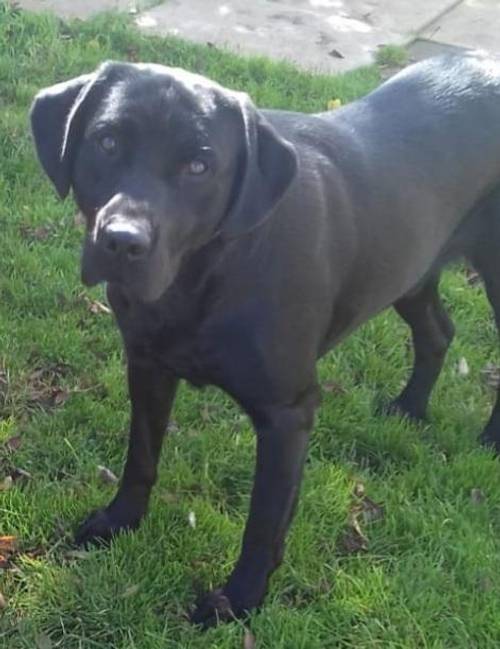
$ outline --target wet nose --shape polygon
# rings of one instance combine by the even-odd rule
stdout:
[[[147,229],[139,224],[130,223],[122,221],[111,221],[105,226],[101,232],[101,245],[108,254],[114,257],[125,257],[131,260],[139,260],[146,256],[150,249],[151,245],[151,240]]]

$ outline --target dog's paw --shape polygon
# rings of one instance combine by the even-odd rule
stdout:
[[[90,514],[76,531],[75,538],[76,544],[84,546],[89,545],[108,545],[112,538],[121,532],[136,529],[140,522],[127,522],[116,520],[110,512],[106,509],[100,509]]]
[[[224,593],[223,589],[218,589],[208,593],[200,598],[196,604],[196,607],[190,618],[192,623],[197,625],[201,625],[206,628],[216,625],[223,622],[227,622],[235,619],[238,617],[232,607],[232,604],[229,599]]]
[[[206,594],[200,598],[196,604],[196,607],[190,618],[192,623],[207,628],[247,617],[252,610],[256,608],[260,603],[258,600],[245,602],[241,598],[229,596],[224,589],[216,589]]]
[[[427,414],[419,408],[414,407],[413,405],[409,404],[403,399],[398,398],[388,402],[379,402],[376,406],[376,413],[385,416],[395,416],[406,419],[414,423],[427,423]]]

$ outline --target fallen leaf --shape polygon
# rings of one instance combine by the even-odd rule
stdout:
[[[360,530],[357,520],[355,520],[355,525],[351,524],[341,537],[340,542],[341,549],[347,554],[352,554],[368,550],[368,543],[367,539]]]
[[[376,503],[368,497],[364,497],[362,505],[362,511],[363,519],[365,523],[370,523],[382,519],[384,516],[384,506]]]
[[[72,560],[84,560],[90,558],[91,554],[92,553],[82,550],[69,550],[65,555],[66,558]]]
[[[84,296],[84,300],[87,305],[89,311],[94,314],[111,314],[112,312],[110,308],[105,304],[97,300],[91,300],[88,296]]]
[[[359,482],[357,482],[354,487],[353,494],[358,498],[363,498],[365,495],[365,488],[363,483]]]
[[[32,475],[27,471],[18,467],[15,467],[11,472],[10,476],[14,481],[22,479],[27,480],[32,479]]]
[[[177,494],[170,492],[164,492],[160,494],[160,499],[169,504],[173,504],[178,502],[179,498]]]
[[[485,499],[485,495],[483,491],[481,489],[477,488],[473,488],[470,493],[470,496],[472,503],[477,505],[482,503]]]
[[[11,476],[9,475],[4,478],[0,483],[0,491],[7,491],[11,489],[13,485],[13,480]]]
[[[42,633],[43,634],[38,634],[35,639],[35,642],[37,649],[52,649],[53,645],[53,644],[51,640],[47,635]]]
[[[200,412],[200,416],[203,422],[208,423],[210,420],[210,411],[209,407],[206,405],[202,407]]]
[[[132,585],[125,589],[125,590],[122,594],[122,598],[129,598],[135,596],[139,591],[139,586],[137,585]]]
[[[194,529],[196,528],[196,516],[194,511],[190,511],[188,515],[188,522],[190,526]]]
[[[176,422],[172,420],[167,425],[167,432],[171,434],[175,434],[179,432],[180,428]]]
[[[475,286],[481,283],[481,276],[472,268],[468,266],[465,269],[465,274],[467,281],[470,286]]]
[[[60,387],[59,383],[64,376],[68,374],[69,366],[61,363],[42,367],[35,368],[27,379],[28,396],[29,402],[34,405],[44,408],[50,408],[62,405],[69,398],[70,393],[67,389]]]
[[[347,390],[339,383],[335,381],[330,381],[323,384],[322,387],[324,391],[330,393],[339,395],[343,395],[347,393]]]
[[[7,605],[4,595],[0,592],[0,610],[5,609]]]
[[[69,397],[70,395],[68,391],[64,389],[58,388],[54,389],[54,390],[52,394],[53,405],[55,406],[59,406],[65,403]]]
[[[463,376],[464,377],[469,375],[470,371],[469,365],[465,357],[461,357],[458,363],[458,372],[459,376]]]
[[[11,554],[16,551],[17,540],[15,536],[9,535],[0,536],[0,551],[4,554],[9,553]]]
[[[368,549],[368,540],[360,525],[360,518],[365,524],[380,520],[384,515],[384,506],[375,502],[366,495],[366,490],[364,484],[360,482],[356,482],[353,489],[353,494],[354,498],[350,509],[348,521],[346,528],[340,539],[339,543],[341,550],[348,554],[354,554]]]
[[[337,99],[330,99],[327,103],[327,109],[330,110],[335,110],[341,107],[342,106],[342,102],[340,99],[336,98]]]
[[[0,568],[6,569],[10,567],[10,558],[16,553],[17,549],[17,540],[15,536],[0,536]]]
[[[35,241],[44,241],[48,239],[51,235],[53,231],[53,226],[38,226],[34,227],[25,225],[20,226],[20,231],[22,238],[32,242]]]
[[[247,629],[245,631],[243,642],[243,649],[255,649],[256,645],[256,639],[254,635]]]
[[[486,576],[479,579],[479,580],[478,586],[479,584],[479,589],[483,592],[488,592],[492,591],[494,587],[494,583],[492,579],[490,577]]]
[[[21,436],[13,436],[6,441],[4,447],[11,451],[14,451],[18,450],[21,446],[22,442],[22,440]]]
[[[98,471],[98,476],[101,481],[106,484],[117,484],[118,480],[117,476],[109,469],[104,466],[100,465],[97,467]]]

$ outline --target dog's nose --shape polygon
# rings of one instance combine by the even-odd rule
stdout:
[[[121,221],[111,221],[102,229],[100,238],[103,249],[110,255],[126,257],[131,260],[139,260],[146,256],[150,249],[151,245],[151,238],[146,228],[138,224]]]

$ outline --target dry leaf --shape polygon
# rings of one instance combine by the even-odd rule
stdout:
[[[245,631],[243,643],[243,649],[255,649],[256,647],[256,639],[254,635],[247,629]]]
[[[209,407],[206,405],[204,406],[203,406],[200,412],[200,416],[203,422],[208,423],[210,420],[210,411]]]
[[[19,449],[22,443],[22,439],[21,436],[14,436],[10,438],[5,442],[5,448],[6,448],[11,451],[15,451]]]
[[[52,649],[53,645],[53,644],[51,640],[47,635],[42,633],[42,634],[37,635],[36,639],[35,637],[35,642],[37,649]]]
[[[178,502],[179,498],[177,494],[170,492],[164,492],[160,494],[160,499],[169,504],[173,504]]]
[[[10,568],[10,559],[12,555],[16,553],[17,548],[16,537],[8,535],[6,536],[0,536],[0,568]]]
[[[483,576],[479,581],[478,586],[479,584],[479,589],[483,592],[488,592],[492,591],[494,587],[494,583],[492,579],[487,576]]]
[[[465,269],[465,274],[467,281],[470,286],[474,286],[478,285],[481,281],[481,276],[472,268],[467,266]]]
[[[91,553],[88,552],[83,550],[69,550],[65,555],[66,558],[72,560],[78,560],[82,559],[84,560],[90,558],[91,554]]]
[[[483,491],[481,489],[477,488],[473,488],[471,491],[470,496],[472,503],[477,505],[482,503],[485,499],[485,495]]]
[[[363,498],[365,495],[365,488],[363,483],[359,482],[357,482],[354,487],[353,494],[358,498]]]
[[[347,527],[340,539],[340,547],[346,554],[351,554],[368,550],[368,539],[361,528],[360,519],[366,524],[383,518],[384,512],[384,507],[366,496],[364,483],[358,482],[354,484],[353,494],[355,499],[351,505]]]
[[[55,406],[59,406],[65,403],[69,397],[69,392],[66,390],[59,388],[55,388],[52,394],[53,405]]]
[[[323,384],[322,387],[324,391],[330,393],[338,395],[343,395],[347,393],[347,391],[342,385],[335,381],[330,381]]]
[[[11,489],[13,485],[13,480],[11,476],[9,475],[4,478],[0,483],[0,492],[3,491],[7,491]]]
[[[337,99],[330,99],[327,103],[327,109],[330,110],[335,110],[341,107],[342,106],[342,102],[340,99],[336,98]]]
[[[383,518],[384,514],[384,506],[376,503],[368,497],[364,497],[362,504],[362,511],[363,519],[365,523],[370,523]]]
[[[25,239],[31,241],[44,241],[48,239],[52,233],[54,227],[50,226],[39,226],[33,227],[25,225],[21,225],[20,230],[21,236]]]
[[[86,303],[89,311],[94,314],[111,314],[111,309],[105,304],[97,300],[91,300],[88,296],[84,296],[84,300]]]
[[[362,533],[356,520],[355,526],[351,525],[347,531],[346,530],[340,540],[340,544],[343,551],[348,554],[352,554],[368,550],[368,543],[366,538]]]
[[[1,592],[0,593],[0,610],[5,609],[7,605],[5,598]]]
[[[125,589],[125,590],[122,594],[122,598],[129,598],[135,596],[139,591],[139,586],[137,585],[132,585]]]
[[[98,465],[97,470],[98,468],[98,476],[101,481],[106,484],[115,484],[119,481],[117,477],[111,470],[104,466]]]
[[[28,378],[28,386],[29,402],[34,405],[44,408],[50,408],[62,405],[67,400],[70,395],[68,390],[61,388],[59,384],[62,378],[68,373],[69,367],[62,363],[42,367],[38,367],[32,372]]]
[[[18,467],[16,467],[12,470],[11,474],[11,478],[15,481],[20,479],[24,479],[27,480],[32,479],[32,475],[27,471]]]
[[[9,535],[0,536],[0,551],[4,554],[11,554],[16,551],[16,542],[17,540],[15,536]]]
[[[465,357],[461,357],[458,364],[458,372],[459,376],[464,376],[464,377],[469,375],[470,371],[469,365]]]

